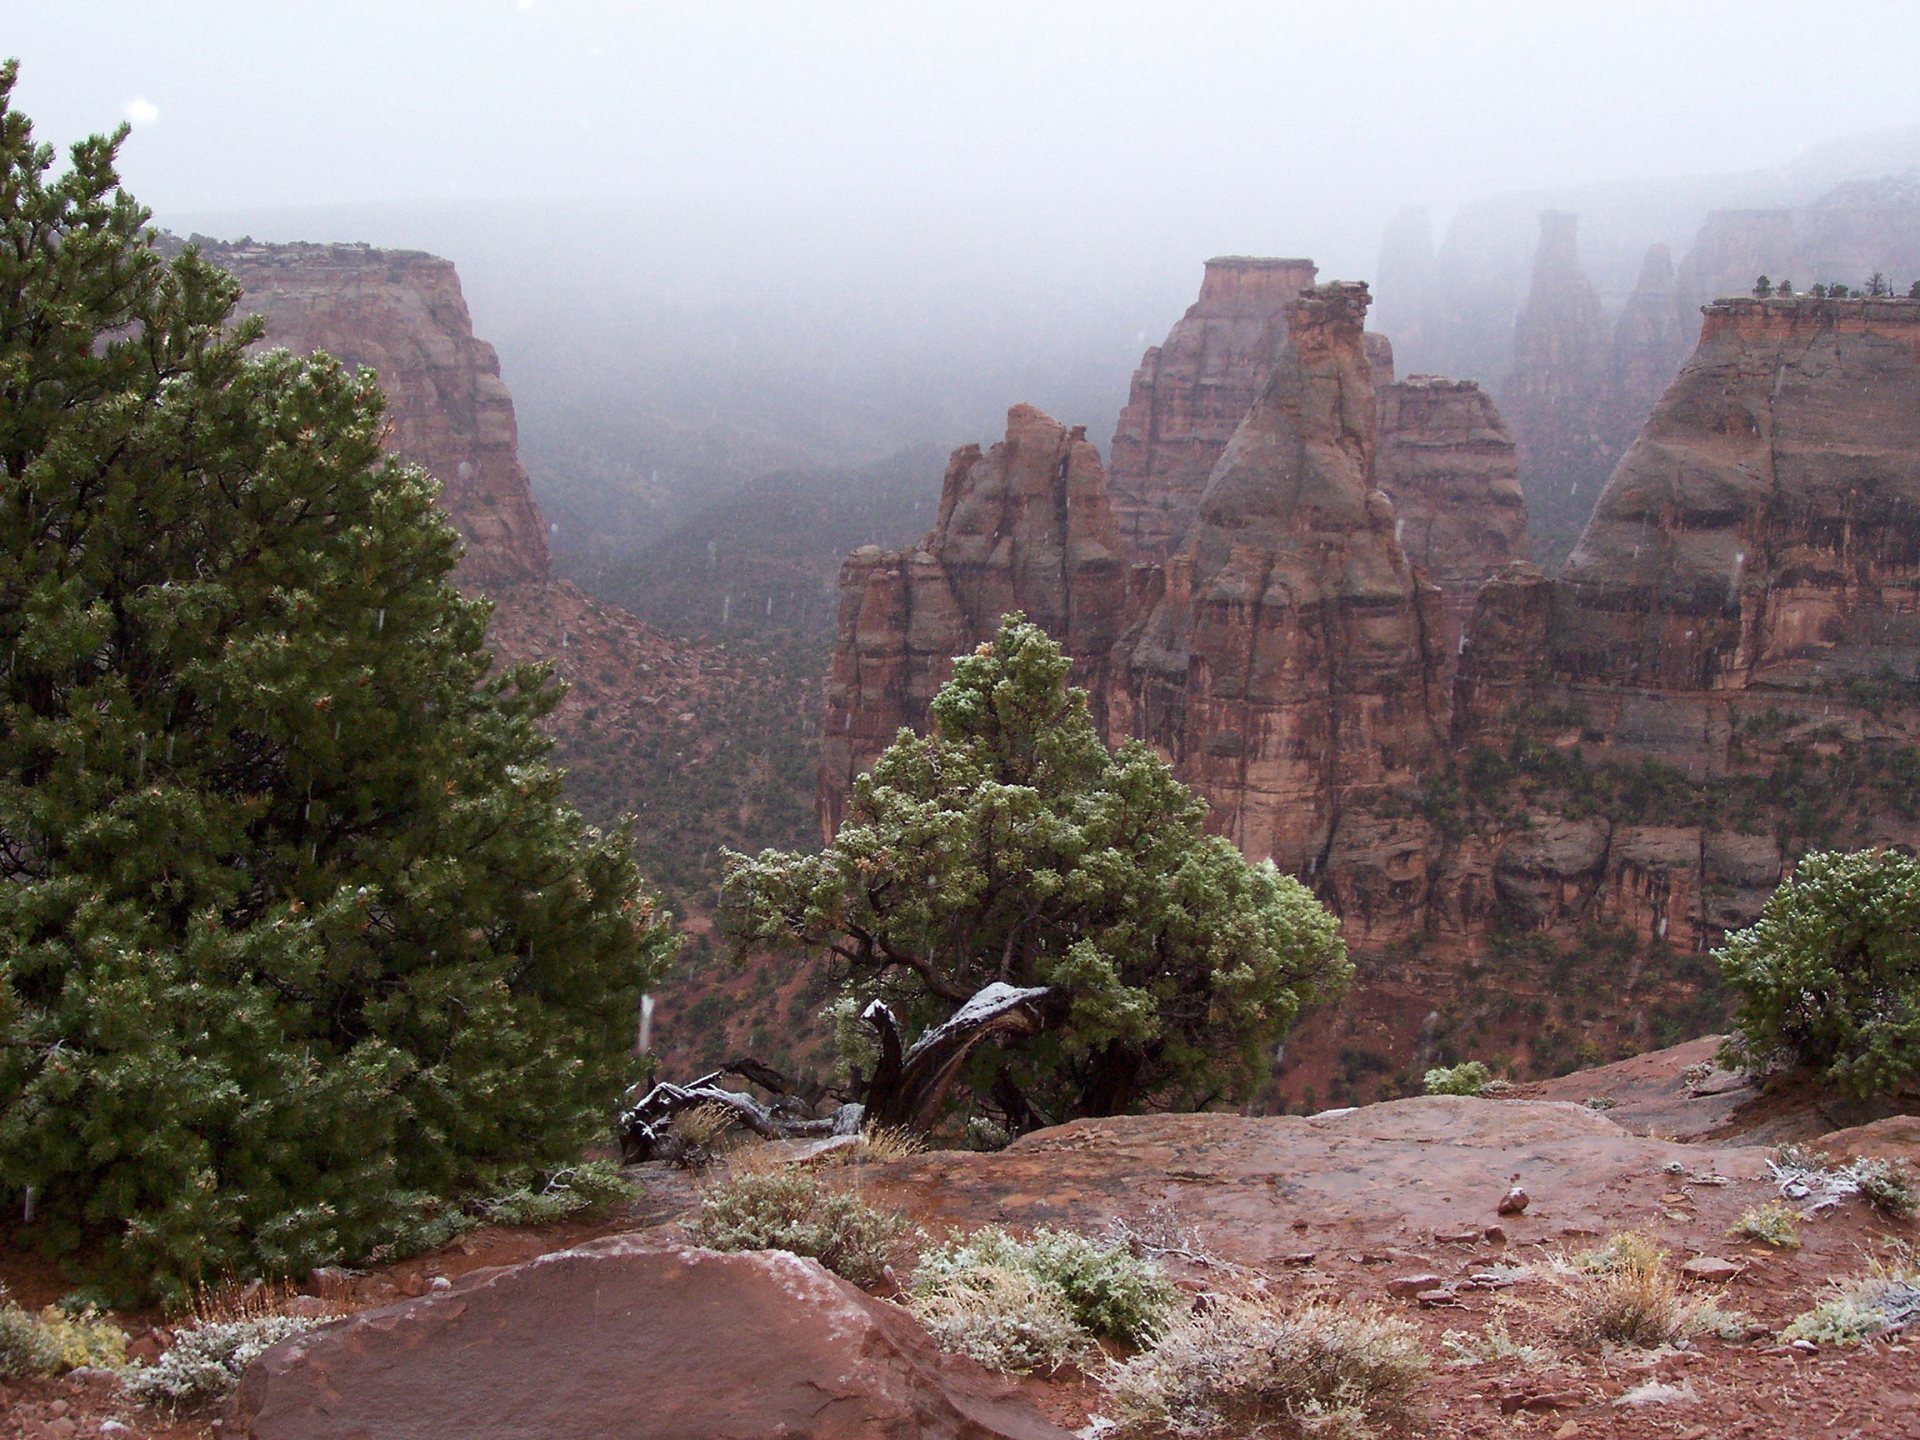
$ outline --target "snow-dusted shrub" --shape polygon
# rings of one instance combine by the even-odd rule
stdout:
[[[939,1347],[966,1356],[990,1368],[1006,1372],[1052,1371],[1085,1355],[1091,1348],[1087,1334],[1075,1321],[1058,1291],[1039,1282],[1029,1271],[995,1265],[982,1265],[951,1272],[939,1281],[916,1285],[907,1304]]]
[[[7,1300],[4,1287],[0,1287],[0,1379],[29,1375],[56,1374],[84,1366],[119,1367],[125,1360],[125,1335],[115,1324],[100,1318],[91,1307],[71,1314],[51,1305],[35,1313]]]
[[[1343,1307],[1317,1301],[1287,1308],[1265,1298],[1218,1296],[1202,1309],[1175,1317],[1153,1347],[1116,1367],[1107,1381],[1108,1400],[1124,1433],[1207,1438],[1288,1432],[1271,1428],[1284,1425],[1304,1435],[1359,1437],[1411,1422],[1430,1366],[1414,1326],[1375,1307]]]
[[[1042,1288],[1057,1294],[1072,1321],[1087,1334],[1136,1346],[1147,1343],[1164,1325],[1180,1294],[1159,1263],[1133,1254],[1123,1243],[1099,1241],[1075,1232],[1042,1227],[1026,1240],[997,1227],[987,1227],[929,1250],[921,1258],[913,1286],[916,1295],[930,1294],[968,1284],[968,1275],[981,1271],[1011,1271],[1027,1274]]]
[[[881,1282],[892,1248],[912,1230],[904,1215],[877,1210],[855,1195],[829,1187],[811,1170],[792,1168],[735,1171],[709,1185],[701,1195],[699,1212],[688,1228],[696,1243],[717,1250],[784,1250],[813,1259],[857,1285],[872,1286]]]
[[[232,1392],[248,1364],[271,1346],[308,1330],[318,1322],[310,1318],[275,1314],[237,1320],[198,1323],[177,1332],[172,1346],[153,1365],[129,1371],[125,1384],[141,1400],[178,1409],[193,1408]]]

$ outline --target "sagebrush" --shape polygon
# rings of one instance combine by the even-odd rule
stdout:
[[[906,1217],[869,1206],[858,1195],[831,1187],[809,1169],[791,1167],[779,1169],[739,1169],[717,1179],[702,1191],[698,1211],[688,1227],[694,1242],[716,1250],[783,1250],[811,1258],[857,1285],[870,1287],[881,1284],[893,1250],[914,1232]]]
[[[1181,1294],[1158,1262],[1133,1254],[1124,1243],[1098,1240],[1076,1232],[1043,1227],[1024,1239],[998,1227],[986,1227],[925,1251],[912,1282],[917,1297],[970,1286],[973,1276],[986,1272],[1026,1273],[1038,1286],[1057,1295],[1073,1321],[1085,1334],[1134,1346],[1148,1342],[1164,1326]]]

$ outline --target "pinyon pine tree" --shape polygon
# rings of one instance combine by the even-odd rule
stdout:
[[[995,983],[1050,991],[1045,1028],[1016,1044],[983,1046],[972,1054],[964,1081],[976,1104],[1014,1127],[1148,1108],[1191,1108],[1249,1096],[1264,1076],[1274,1048],[1304,1005],[1339,994],[1351,972],[1336,922],[1301,884],[1265,863],[1249,864],[1227,840],[1204,832],[1205,805],[1140,743],[1109,752],[1088,715],[1085,692],[1063,686],[1070,662],[1040,627],[1012,614],[976,653],[962,658],[933,703],[931,734],[902,734],[854,786],[846,818],[831,844],[817,856],[774,851],[729,857],[723,895],[737,945],[826,951],[847,983],[842,1013],[853,1022],[878,998],[914,1033],[947,1022],[977,992]],[[857,1059],[859,1027],[851,1022],[843,1031]]]
[[[626,836],[600,836],[564,804],[535,722],[555,700],[538,669],[490,675],[486,610],[447,585],[458,545],[424,472],[381,455],[382,398],[372,375],[281,352],[248,355],[259,323],[228,324],[239,287],[190,250],[168,262],[114,172],[120,134],[81,141],[61,174],[11,101],[13,66],[0,71],[0,959],[0,1201],[37,1217],[21,1234],[85,1256],[118,1293],[165,1291],[227,1273],[286,1272],[404,1242],[432,1210],[512,1169],[566,1158],[605,1124],[618,1091],[637,991],[668,951],[667,926],[641,890]]]

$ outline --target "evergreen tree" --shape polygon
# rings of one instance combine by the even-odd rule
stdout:
[[[1017,1129],[1077,1117],[1151,1108],[1187,1108],[1249,1096],[1303,1005],[1339,994],[1351,973],[1336,923],[1303,886],[1268,863],[1249,864],[1227,840],[1204,832],[1205,806],[1142,744],[1108,752],[1087,712],[1084,692],[1063,687],[1070,662],[1042,629],[1012,614],[991,641],[961,660],[933,703],[932,732],[923,739],[905,731],[854,786],[846,818],[832,843],[816,856],[779,852],[727,857],[726,922],[741,950],[767,947],[828,952],[848,985],[840,1010],[849,1020],[882,999],[911,1031],[926,1033],[990,983],[1049,988],[1066,999],[1047,1028],[1014,1047],[975,1050],[965,1079],[976,1103]]]
[[[1767,298],[1773,294],[1773,287],[1767,275],[1761,274],[1756,281],[1752,289],[1752,295],[1756,298]]]
[[[174,1290],[197,1277],[295,1270],[403,1242],[437,1206],[510,1170],[569,1157],[605,1124],[620,1087],[638,991],[669,948],[665,922],[642,892],[625,835],[599,836],[563,803],[536,722],[556,697],[538,668],[490,674],[486,605],[463,600],[446,582],[458,548],[426,473],[381,455],[382,397],[371,374],[281,352],[248,356],[260,324],[228,325],[239,287],[189,249],[169,263],[113,168],[122,131],[78,143],[63,174],[11,101],[13,66],[0,71],[0,942],[0,1201],[36,1196],[34,1233],[57,1250],[83,1249],[117,1290]]]
[[[1782,297],[1791,297],[1795,294],[1793,285],[1790,279],[1784,277],[1775,288],[1775,294]]]

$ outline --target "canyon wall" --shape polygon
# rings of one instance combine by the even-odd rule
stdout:
[[[1108,655],[1130,619],[1129,576],[1099,456],[1080,428],[1068,429],[1029,405],[1009,410],[1005,438],[984,452],[975,444],[956,450],[946,470],[938,519],[920,546],[900,553],[867,546],[849,558],[841,571],[839,639],[828,680],[818,805],[826,838],[837,829],[851,783],[891,743],[900,728],[923,729],[933,695],[950,675],[952,660],[995,632],[1001,615],[1019,609],[1045,628],[1076,659],[1072,682],[1089,688],[1097,718],[1105,719]]]
[[[550,574],[546,528],[517,453],[515,414],[492,346],[475,336],[454,264],[424,253],[348,245],[201,243],[209,260],[234,274],[245,290],[237,311],[266,318],[266,343],[302,352],[322,350],[349,365],[372,367],[388,400],[388,448],[428,469],[441,484],[441,500],[466,545],[453,582],[495,603],[489,641],[507,662],[548,662],[569,688],[545,726],[557,738],[556,760],[568,768],[569,793],[590,817],[603,822],[634,810],[650,819],[642,849],[654,879],[687,882],[705,866],[715,819],[685,812],[682,799],[708,793],[707,776],[728,773],[728,748],[738,742],[739,718],[764,702],[768,681],[717,648],[669,638]],[[729,783],[709,794],[715,816],[741,809]],[[720,838],[756,840],[751,823]],[[705,837],[675,848],[681,833]]]
[[[466,588],[486,590],[549,577],[547,533],[519,459],[513,408],[492,346],[475,336],[453,262],[420,252],[380,250],[358,245],[240,243],[206,247],[207,258],[233,274],[245,289],[240,311],[262,314],[268,325],[267,343],[301,352],[323,350],[347,364],[375,369],[389,403],[392,449],[428,469],[442,485],[442,501],[467,543],[456,579]]]
[[[1148,350],[1135,374],[1109,450],[1109,486],[1116,523],[1129,552],[1146,559],[1163,559],[1184,540],[1211,469],[1261,390],[1287,339],[1286,312],[1301,291],[1313,284],[1318,268],[1309,260],[1235,256],[1207,260],[1200,295],[1161,345]]]

